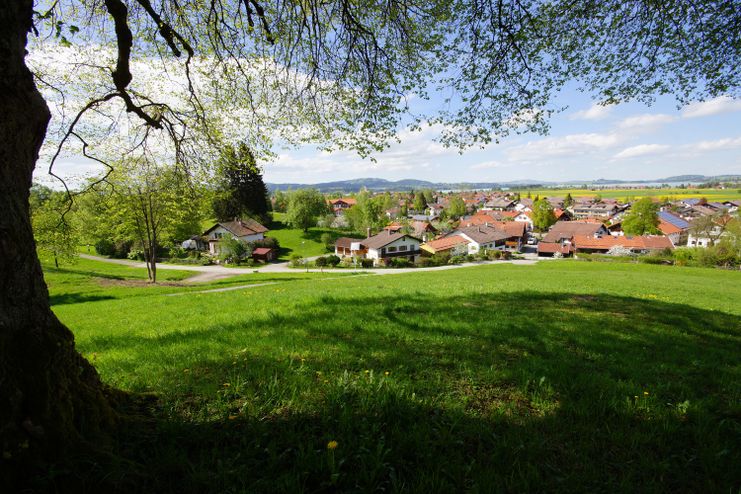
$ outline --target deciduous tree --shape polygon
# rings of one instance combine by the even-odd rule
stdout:
[[[622,222],[622,229],[626,235],[642,235],[659,233],[658,224],[659,226],[659,218],[658,216],[659,204],[654,202],[650,197],[645,197],[632,204],[630,210],[626,215]]]

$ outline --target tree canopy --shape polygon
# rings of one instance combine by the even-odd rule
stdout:
[[[630,210],[623,220],[622,225],[623,230],[626,235],[637,235],[654,234],[659,233],[658,227],[659,223],[658,210],[659,212],[659,204],[654,202],[650,197],[645,197],[632,204]]]
[[[269,209],[268,192],[262,177],[262,171],[256,162],[254,155],[245,143],[241,143],[237,146],[228,146],[224,148],[217,170],[219,184],[213,202],[213,208],[216,218],[221,221],[245,217],[254,217],[262,222],[266,222]]]

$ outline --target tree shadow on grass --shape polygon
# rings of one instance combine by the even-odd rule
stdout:
[[[117,298],[109,295],[87,295],[79,293],[64,293],[60,294],[49,295],[50,306],[53,306],[91,302],[106,300],[111,300]]]
[[[518,292],[492,295],[319,297],[289,313],[277,311],[261,318],[246,313],[244,323],[166,334],[150,340],[123,335],[107,343],[125,357],[114,363],[125,372],[137,373],[142,361],[159,361],[158,375],[147,377],[160,397],[156,427],[126,427],[120,434],[122,456],[133,460],[146,475],[137,479],[136,488],[161,492],[350,492],[391,491],[426,492],[558,491],[727,492],[740,486],[739,465],[741,317],[665,302],[597,294],[553,294]],[[107,477],[123,480],[113,486],[127,486],[125,471]],[[327,450],[328,441],[338,441],[337,450]]]

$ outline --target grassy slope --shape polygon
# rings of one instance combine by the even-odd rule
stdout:
[[[597,190],[583,189],[534,189],[529,191],[534,198],[537,194],[543,197],[564,197],[569,193],[574,197],[599,195],[604,198],[613,198],[622,200],[627,197],[632,198],[639,198],[647,196],[654,197],[670,197],[676,200],[688,198],[699,198],[704,197],[711,202],[715,201],[736,200],[741,199],[741,194],[740,189],[733,188],[729,189],[686,189],[670,188],[664,189],[650,188],[648,189],[601,189]],[[528,191],[520,191],[523,198],[526,197]]]
[[[162,491],[237,491],[394,490],[431,491],[562,490],[726,491],[741,480],[733,465],[738,465],[741,391],[741,273],[699,269],[563,261],[527,266],[498,265],[440,272],[317,281],[317,277],[242,291],[164,298],[152,290],[141,296],[57,304],[54,310],[76,333],[78,348],[93,361],[106,381],[124,389],[154,392],[161,396],[162,419],[157,439],[132,433],[137,458],[153,473],[149,487]],[[51,281],[52,297],[62,297],[71,286]],[[332,453],[325,448],[330,439],[340,444]]]
[[[321,241],[322,234],[329,233],[335,238],[342,236],[352,236],[354,235],[330,228],[322,228],[314,227],[305,232],[299,229],[290,228],[285,222],[285,213],[273,213],[275,219],[270,226],[270,230],[266,235],[278,239],[281,247],[279,260],[290,260],[292,255],[297,254],[303,257],[309,257],[329,254],[330,252]]]

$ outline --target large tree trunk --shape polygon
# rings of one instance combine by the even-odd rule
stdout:
[[[37,256],[31,226],[28,201],[33,171],[50,116],[48,109],[24,63],[26,38],[32,23],[32,0],[8,0],[0,8],[0,148],[0,283],[0,484],[0,490],[26,480],[21,476],[29,474],[29,466],[42,461],[55,461],[93,439],[99,440],[106,428],[113,426],[114,416],[96,370],[75,351],[73,335],[51,312],[47,290]]]

